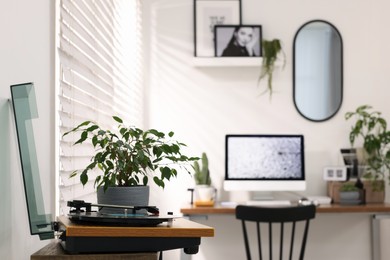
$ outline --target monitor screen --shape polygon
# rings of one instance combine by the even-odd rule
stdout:
[[[225,142],[225,157],[226,169],[224,186],[224,190],[272,191],[288,191],[305,190],[304,151],[304,139],[302,135],[227,135]]]

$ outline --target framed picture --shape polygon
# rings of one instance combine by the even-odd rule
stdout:
[[[214,42],[214,25],[231,24],[241,24],[241,0],[194,0],[194,55],[197,57],[215,57]]]
[[[215,31],[215,57],[258,57],[262,56],[262,29],[261,25],[216,25],[214,29]]]

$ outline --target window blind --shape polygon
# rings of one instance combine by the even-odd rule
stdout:
[[[69,175],[75,170],[81,170],[88,165],[94,152],[93,145],[85,144],[73,146],[79,135],[73,135],[61,136],[67,131],[87,120],[95,121],[104,128],[116,128],[115,120],[111,119],[113,115],[119,116],[127,123],[139,127],[143,125],[142,51],[141,32],[141,9],[140,0],[57,0],[56,5],[56,103],[57,110],[56,117],[57,130],[56,135],[58,145],[56,150],[58,161],[56,165],[56,172],[60,174],[56,180],[58,188],[57,192],[58,210],[57,215],[66,214],[69,210],[65,202],[75,199],[79,199],[94,203],[96,199],[94,184],[94,178],[99,172],[94,172],[87,183],[83,188],[78,176],[69,179]]]

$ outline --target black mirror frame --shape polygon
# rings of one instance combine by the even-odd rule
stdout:
[[[341,34],[337,28],[331,23],[327,21],[319,19],[314,19],[316,20],[311,20],[303,24],[297,31],[294,37],[293,44],[293,62],[292,67],[293,67],[292,71],[293,75],[293,98],[294,106],[301,116],[312,122],[323,122],[328,120],[335,116],[340,109],[342,105],[343,101],[343,92],[344,72],[343,47],[343,40]],[[339,36],[340,40],[340,56],[341,54],[340,60],[341,64],[340,87],[340,103],[334,113],[322,119],[313,119],[306,116],[299,110],[297,105],[296,102],[295,96],[296,88],[296,70],[295,66],[296,60],[296,43],[297,37],[299,33],[303,28],[309,24],[313,23],[315,22],[321,22],[327,24],[332,27]]]

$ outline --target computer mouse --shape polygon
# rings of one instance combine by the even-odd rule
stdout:
[[[306,206],[304,205],[309,205],[313,204],[312,201],[308,200],[308,199],[304,197],[300,199],[299,198],[298,205]]]

